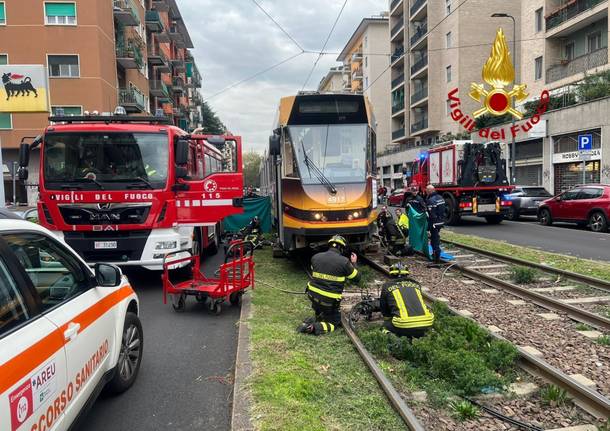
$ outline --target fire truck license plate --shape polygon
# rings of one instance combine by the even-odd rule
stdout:
[[[478,206],[478,212],[496,212],[496,205],[494,204],[482,204]]]
[[[94,246],[95,249],[116,249],[117,247],[117,241],[95,241]]]

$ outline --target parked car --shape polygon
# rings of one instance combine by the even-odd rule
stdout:
[[[400,188],[395,190],[391,192],[388,198],[388,205],[391,206],[403,206],[404,196],[405,192],[404,189]]]
[[[98,263],[93,270],[70,248],[58,240],[44,227],[22,220],[0,219],[0,422],[2,430],[8,429],[60,431],[70,429],[104,387],[110,393],[120,393],[131,387],[137,377],[142,358],[143,334],[138,314],[138,298],[119,268],[113,265]]]
[[[588,225],[591,230],[595,232],[603,232],[607,230],[610,217],[610,185],[585,185],[576,187],[544,201],[540,205],[538,211],[538,220],[543,225],[550,225],[556,221],[575,223],[584,226]]]
[[[539,203],[553,196],[543,187],[537,186],[517,186],[509,196],[512,203],[507,212],[506,217],[507,219],[515,221],[519,219],[521,215],[537,215]]]
[[[0,208],[0,219],[11,219],[22,220],[22,217],[16,213],[6,208]]]

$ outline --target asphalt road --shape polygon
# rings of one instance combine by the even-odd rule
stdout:
[[[485,220],[474,217],[464,217],[460,226],[452,226],[447,228],[457,233],[473,235],[491,239],[502,240],[512,244],[536,248],[546,251],[576,256],[578,257],[597,260],[610,261],[610,233],[594,233],[584,228],[580,228],[574,225],[566,224],[556,224],[547,227],[538,224],[535,217],[523,217],[521,221],[513,222],[505,220],[499,225],[488,225]]]
[[[170,304],[163,305],[160,274],[140,269],[126,272],[139,296],[144,338],[144,355],[139,375],[133,387],[125,393],[117,397],[101,396],[80,424],[79,431],[207,430],[226,430],[230,428],[233,371],[237,341],[237,322],[240,310],[225,302],[221,315],[215,316],[193,298],[188,299],[185,313],[176,313]],[[222,261],[221,252],[204,262],[205,273],[210,276]]]

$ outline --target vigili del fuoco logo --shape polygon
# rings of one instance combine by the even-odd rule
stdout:
[[[503,30],[499,28],[489,56],[483,67],[482,76],[484,83],[471,83],[469,96],[483,106],[470,115],[466,114],[460,109],[461,101],[458,95],[458,88],[451,90],[448,95],[451,110],[450,115],[453,120],[459,123],[469,132],[473,132],[475,128],[475,119],[487,114],[494,116],[502,116],[508,113],[516,120],[523,120],[524,114],[513,106],[513,102],[520,103],[526,100],[528,96],[526,84],[515,84],[515,71]],[[496,140],[505,140],[508,136],[514,137],[523,132],[527,133],[536,124],[540,121],[540,117],[547,111],[550,97],[548,91],[544,90],[541,94],[535,114],[524,122],[507,128],[494,129],[490,128],[482,128],[477,132],[481,137]]]

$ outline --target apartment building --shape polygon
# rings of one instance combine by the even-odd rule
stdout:
[[[201,87],[201,78],[189,50],[193,45],[175,0],[52,1],[34,0],[0,0],[0,40],[6,41],[0,49],[0,64],[44,64],[48,71],[52,113],[62,112],[66,115],[78,115],[88,112],[112,113],[117,105],[123,106],[130,114],[157,113],[158,108],[173,119],[175,124],[187,129],[200,126],[200,98],[197,88]],[[17,148],[23,136],[37,136],[48,123],[48,113],[0,113],[0,143],[2,150],[7,199],[13,201],[10,185],[13,162],[17,160]],[[28,194],[30,203],[34,198],[38,176],[37,153],[32,156]],[[26,189],[22,187],[18,194],[19,202],[25,202]]]
[[[391,63],[390,80],[391,102],[391,146],[378,159],[379,174],[385,186],[396,188],[402,185],[402,168],[405,163],[411,163],[423,149],[435,143],[440,136],[450,133],[457,134],[463,130],[449,116],[447,92],[459,87],[463,112],[471,112],[481,107],[467,95],[471,82],[482,82],[481,71],[487,58],[498,27],[502,27],[511,46],[514,39],[513,24],[510,19],[491,18],[493,13],[506,13],[516,18],[516,33],[519,34],[520,2],[516,1],[509,2],[498,0],[471,0],[464,2],[453,0],[390,0],[389,21]],[[519,52],[518,46],[516,58],[518,68]]]
[[[610,182],[610,94],[595,100],[585,100],[578,89],[586,75],[590,75],[610,69],[610,60],[608,50],[609,0],[530,0],[522,2],[521,25],[521,80],[528,85],[531,99],[536,99],[544,89],[548,89],[552,96],[554,109],[544,115],[543,136],[526,136],[516,141],[516,177],[518,183],[544,185],[549,191],[558,193],[584,182],[589,183]],[[594,150],[590,160],[586,162],[584,174],[577,146],[578,135],[592,134]]]
[[[389,75],[387,71],[389,61],[387,56],[389,40],[387,15],[380,16],[363,19],[338,56],[337,61],[343,63],[344,75],[344,91],[363,93],[371,103],[376,121],[377,152],[383,152],[390,143],[391,138],[390,129],[390,96],[387,90],[389,83]]]
[[[322,78],[318,86],[318,91],[323,92],[339,92],[344,91],[346,86],[347,72],[342,65],[330,68],[328,73]]]

